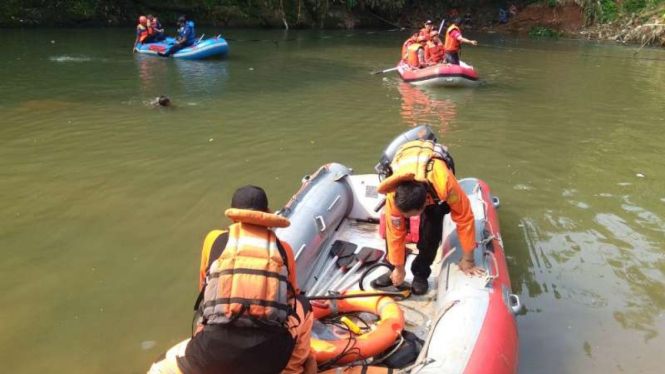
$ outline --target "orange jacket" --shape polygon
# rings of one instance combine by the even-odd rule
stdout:
[[[430,35],[433,29],[430,29],[428,32],[426,28],[421,28],[418,34],[418,35],[426,38],[426,40],[430,40]]]
[[[378,188],[379,193],[386,193],[386,204],[385,208],[386,224],[386,237],[388,249],[387,259],[392,265],[399,266],[405,264],[406,226],[406,217],[396,208],[394,200],[395,190],[400,181],[413,180],[427,182],[436,194],[439,201],[444,201],[450,206],[452,219],[456,224],[459,241],[464,252],[472,251],[476,247],[474,216],[468,198],[459,185],[456,179],[443,160],[436,158],[425,159],[420,157],[418,163],[410,163],[398,168],[393,160],[393,167],[395,174],[384,181]],[[404,149],[411,147],[418,142],[429,143],[421,141],[415,141],[404,144],[398,151],[394,159],[399,161],[399,157]],[[435,198],[428,193],[427,206],[435,203]],[[432,162],[431,169],[423,166]]]
[[[440,62],[443,60],[444,52],[443,45],[433,43],[431,40],[427,45],[425,49],[425,55],[427,64],[435,64]]]
[[[229,235],[227,230],[212,230],[206,237],[204,241],[201,256],[199,280],[199,290],[202,290],[205,284],[207,273],[212,263],[221,255],[227,244]],[[279,241],[279,242],[285,250],[287,261],[287,267],[289,271],[289,280],[294,287],[297,294],[301,293],[298,288],[295,261],[292,249],[289,244],[283,241]]]
[[[149,36],[149,30],[147,26],[140,24],[136,26],[137,34],[137,35],[139,43],[143,43],[145,39]]]
[[[401,56],[400,58],[405,60],[408,49],[408,47],[415,43],[416,43],[418,34],[414,34],[414,35],[410,37],[403,43]]]
[[[444,47],[445,52],[458,52],[461,48],[461,43],[456,39],[450,36],[450,33],[454,30],[456,30],[461,33],[461,30],[457,26],[453,24],[446,31]]]
[[[418,68],[422,66],[420,59],[418,55],[420,50],[423,48],[420,43],[413,43],[407,48],[406,61],[412,68]]]

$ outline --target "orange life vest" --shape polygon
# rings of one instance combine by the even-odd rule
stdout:
[[[142,43],[149,35],[149,28],[141,24],[140,23],[137,27],[137,34],[139,37],[139,42]]]
[[[447,29],[445,37],[444,50],[446,52],[458,52],[461,48],[461,43],[456,39],[451,37],[450,34],[453,30],[458,30],[456,31],[461,32],[459,28],[459,27],[454,24]]]
[[[435,64],[440,62],[443,58],[444,51],[442,45],[436,44],[431,41],[427,43],[425,50],[426,63],[431,64]]]
[[[404,144],[399,148],[391,164],[392,174],[381,183],[377,188],[378,192],[384,194],[395,191],[398,185],[406,181],[413,181],[426,183],[431,187],[428,178],[428,174],[431,169],[431,164],[436,158],[444,161],[450,170],[454,173],[454,162],[446,147],[428,140],[415,140]],[[430,193],[432,199],[437,200],[437,193]]]
[[[432,30],[429,31],[428,32],[426,28],[422,28],[419,32],[418,35],[426,38],[426,40],[430,40],[430,34]]]
[[[289,274],[287,257],[270,227],[288,227],[290,223],[286,218],[272,214],[257,211],[237,209],[228,209],[225,213],[234,223],[229,228],[229,236],[227,244],[221,255],[210,267],[207,283],[203,292],[203,299],[199,308],[205,324],[222,324],[233,323],[237,326],[255,326],[265,324],[284,326],[289,316],[295,314],[295,294],[293,286],[288,279]]]
[[[418,68],[421,66],[420,61],[418,57],[418,51],[423,47],[418,43],[413,43],[415,44],[411,44],[407,49],[407,52],[406,61],[410,66],[414,68]]]
[[[409,47],[415,43],[417,39],[417,36],[415,35],[409,38],[403,43],[401,57],[399,58],[403,59],[406,58],[406,55]]]

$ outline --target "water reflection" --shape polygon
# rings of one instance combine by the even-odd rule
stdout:
[[[438,130],[440,136],[444,137],[449,131],[451,124],[455,119],[458,113],[459,106],[466,103],[472,97],[470,92],[462,92],[458,90],[424,90],[408,83],[399,82],[397,87],[402,99],[400,114],[404,122],[410,126],[415,126],[425,123],[429,123]]]
[[[175,60],[173,61],[178,73],[180,83],[186,92],[193,93],[202,93],[207,94],[224,92],[224,85],[228,78],[227,60],[220,61],[216,60],[206,61],[191,61]]]
[[[631,329],[642,333],[645,341],[659,336],[658,325],[665,309],[665,263],[659,243],[665,232],[665,222],[658,214],[632,202],[629,195],[618,196],[611,193],[596,194],[592,196],[582,196],[577,190],[563,190],[562,195],[563,199],[579,209],[548,210],[539,218],[523,218],[520,223],[528,249],[528,270],[518,265],[513,270],[513,286],[517,292],[526,292],[531,301],[530,309],[554,313],[554,309],[565,308],[599,309],[598,324],[602,326],[604,312],[624,329]],[[617,293],[624,295],[623,300],[616,299]]]
[[[228,76],[227,61],[212,60],[206,61],[188,61],[158,58],[151,56],[135,56],[144,95],[153,96],[162,94],[158,91],[176,90],[208,96],[212,94],[223,92]]]

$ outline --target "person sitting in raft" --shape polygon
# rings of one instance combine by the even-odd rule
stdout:
[[[394,173],[383,181],[377,188],[378,193],[386,194],[385,216],[386,225],[387,261],[394,266],[394,270],[378,278],[371,283],[373,287],[399,286],[404,282],[406,254],[406,218],[420,216],[420,236],[417,246],[419,251],[411,266],[413,275],[412,292],[418,295],[425,294],[429,288],[428,279],[442,236],[444,215],[451,213],[456,226],[460,244],[463,252],[459,267],[467,275],[483,275],[485,270],[475,266],[473,251],[476,246],[474,217],[469,200],[454,176],[454,163],[446,147],[429,141],[417,140],[406,143],[399,148],[391,165]]]
[[[444,52],[443,45],[440,39],[437,31],[432,31],[430,35],[430,40],[426,44],[425,51],[426,65],[434,65],[439,63],[443,61]]]
[[[176,43],[165,52],[157,52],[161,56],[167,57],[183,49],[192,45],[196,42],[196,35],[193,21],[188,21],[185,16],[180,16],[177,22],[178,27],[178,36],[176,39]]]
[[[192,338],[180,343],[168,351],[163,359],[152,365],[149,374],[205,374],[210,373],[243,374],[251,373],[262,374],[315,374],[317,366],[314,358],[310,351],[310,338],[313,321],[313,314],[308,300],[298,294],[294,255],[289,245],[276,237],[271,228],[289,226],[289,219],[269,213],[268,200],[263,189],[253,186],[245,186],[236,190],[232,198],[231,208],[224,213],[233,222],[227,230],[213,230],[206,237],[203,244],[199,281],[200,294],[196,305],[201,314],[196,334]],[[262,295],[263,299],[257,299],[257,295]]]
[[[164,29],[161,24],[158,18],[153,16],[152,14],[148,14],[147,19],[148,23],[147,24],[149,32],[149,39],[153,42],[158,42],[162,41],[166,39],[164,32]]]
[[[419,37],[419,32],[418,32],[416,33],[415,33],[404,42],[402,48],[401,59],[406,60],[407,56],[408,48],[415,43],[417,43],[418,35]]]
[[[141,44],[148,42],[146,40],[149,36],[149,32],[148,28],[147,19],[145,16],[139,16],[139,23],[136,28],[136,38],[133,49],[133,52],[137,52],[136,45]]]
[[[450,64],[459,65],[460,63],[459,55],[461,50],[461,43],[477,46],[477,41],[467,39],[463,37],[460,29],[461,17],[456,17],[451,25],[447,30],[445,35],[444,52],[444,62]]]
[[[423,36],[427,41],[429,38],[430,34],[433,29],[433,24],[431,20],[427,20],[424,24],[424,26],[419,32],[419,36]]]
[[[406,57],[406,61],[409,66],[414,69],[423,68],[426,64],[425,51],[425,47],[427,42],[427,38],[419,34],[417,38],[417,42],[410,45],[407,49]]]

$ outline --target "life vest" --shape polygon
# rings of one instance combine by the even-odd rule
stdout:
[[[427,64],[435,64],[439,62],[443,59],[443,54],[444,54],[442,46],[434,43],[435,42],[429,41],[425,49],[425,56]]]
[[[459,27],[454,24],[447,29],[445,37],[444,50],[446,52],[458,52],[461,48],[461,43],[456,39],[451,37],[450,34],[452,31],[456,30],[461,33]]]
[[[237,209],[228,209],[225,213],[234,223],[229,228],[229,236],[227,244],[221,255],[210,267],[207,282],[204,288],[202,302],[199,306],[204,324],[227,324],[232,323],[238,326],[260,326],[265,325],[284,326],[289,316],[295,315],[295,291],[288,279],[289,270],[286,254],[270,227],[288,227],[290,223],[286,218],[272,214],[257,211]]]
[[[406,61],[411,67],[415,68],[419,68],[421,64],[420,65],[420,61],[418,57],[418,50],[422,48],[422,46],[418,43],[412,43],[407,49],[407,54]]]
[[[407,54],[408,48],[416,42],[417,37],[414,35],[406,40],[403,44],[402,48],[401,59],[405,59]]]
[[[406,181],[413,181],[426,183],[433,202],[438,203],[439,199],[428,179],[428,175],[432,168],[432,164],[435,159],[442,160],[454,175],[455,172],[454,161],[447,149],[447,147],[429,140],[415,140],[404,144],[399,148],[391,164],[391,175],[384,180],[377,188],[378,192],[384,194],[395,191],[398,185]]]
[[[148,30],[150,35],[158,34],[161,32],[157,31],[158,29],[160,30],[162,29],[161,24],[160,24],[158,19],[157,18],[153,18],[153,20],[149,22]]]
[[[178,29],[178,34],[180,38],[188,38],[185,40],[189,43],[194,43],[196,40],[195,30],[193,21],[187,21],[186,24]],[[189,30],[188,34],[187,30]]]
[[[137,27],[137,34],[139,37],[139,43],[143,43],[143,42],[149,35],[149,29],[145,26],[141,24],[140,23]]]

